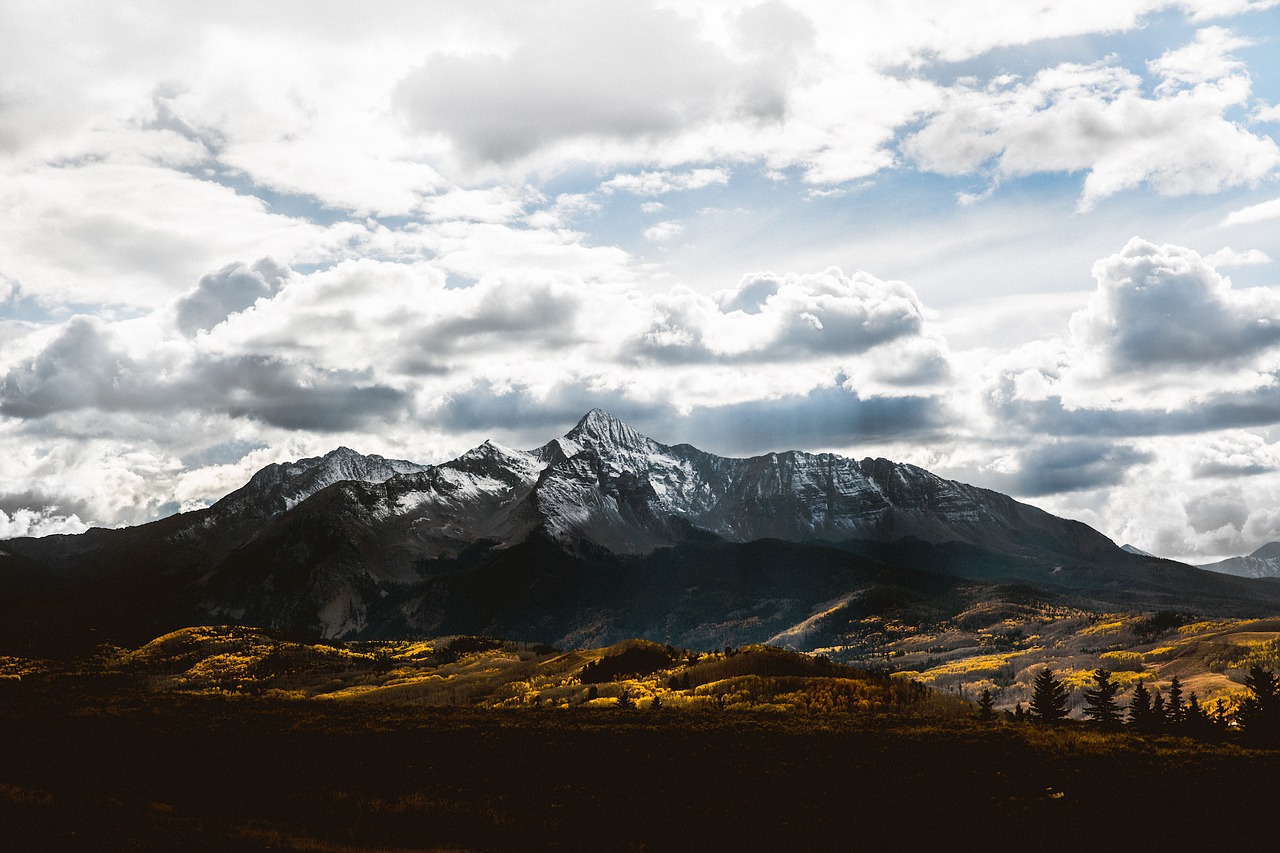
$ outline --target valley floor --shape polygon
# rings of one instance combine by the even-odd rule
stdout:
[[[0,696],[0,846],[10,850],[248,851],[799,850],[922,849],[1064,849],[1168,841],[1223,844],[1271,826],[1280,752],[1093,731],[1072,723],[1052,729],[1011,722],[940,721],[848,714],[756,714],[730,711],[653,709],[483,709],[324,702],[260,697],[30,689],[9,684]]]

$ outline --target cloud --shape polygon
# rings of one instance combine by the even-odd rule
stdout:
[[[859,354],[900,338],[917,337],[924,335],[924,309],[913,290],[901,282],[882,281],[862,271],[848,276],[835,267],[821,273],[780,275],[764,272],[746,276],[736,288],[708,297],[686,290],[652,298],[652,318],[638,340],[625,344],[623,349],[663,363],[742,362]]]
[[[944,427],[946,417],[942,404],[935,398],[918,396],[864,397],[840,384],[832,387],[814,389],[804,394],[696,409],[672,427],[698,447],[730,453],[761,453],[790,449],[812,450],[850,447],[876,440],[928,437]]]
[[[644,230],[643,234],[646,239],[655,242],[666,242],[671,240],[680,235],[683,231],[683,226],[679,221],[671,220],[656,223],[656,224]]]
[[[61,413],[85,410],[131,413],[201,411],[224,414],[234,418],[247,417],[278,427],[329,432],[396,417],[403,413],[408,403],[405,393],[371,380],[370,374],[357,371],[321,370],[270,356],[248,355],[224,358],[197,355],[183,364],[167,364],[157,351],[149,361],[141,361],[126,353],[110,327],[95,318],[77,317],[68,322],[51,341],[26,362],[12,367],[0,380],[0,414],[23,419],[38,419]]]
[[[1155,458],[1152,453],[1139,450],[1131,446],[1090,439],[1070,439],[1037,445],[1019,454],[1019,468],[1010,480],[1014,494],[1033,497],[1094,489],[1118,485],[1124,481],[1132,467],[1150,462]]]
[[[726,185],[731,175],[727,169],[717,167],[713,168],[695,169],[687,172],[677,173],[666,171],[652,171],[635,174],[620,174],[601,184],[600,189],[605,192],[621,191],[644,196],[653,196],[678,191],[694,190],[714,185]]]
[[[1280,5],[1280,0],[1184,0],[1179,4],[1190,13],[1193,21],[1202,21],[1234,16],[1266,10]]]
[[[864,397],[840,384],[812,389],[800,394],[728,404],[695,406],[685,413],[666,401],[647,401],[633,398],[620,388],[594,387],[585,378],[538,390],[525,385],[500,386],[487,382],[474,383],[449,395],[432,414],[443,426],[480,432],[518,430],[547,439],[546,429],[566,429],[591,407],[600,406],[663,443],[688,443],[718,453],[737,455],[794,449],[812,450],[827,447],[842,447],[878,439],[927,436],[942,428],[945,418],[940,400],[928,397]]]
[[[22,537],[38,537],[59,534],[78,534],[88,529],[88,525],[74,515],[69,516],[57,514],[57,507],[31,508],[24,507],[8,512],[0,509],[0,540]]]
[[[364,230],[361,225],[318,226],[270,212],[262,201],[167,167],[95,160],[83,163],[39,167],[6,174],[0,182],[0,270],[21,283],[25,292],[48,305],[123,305],[144,310],[162,306],[211,269],[223,267],[229,258],[273,256],[285,262],[327,260],[344,251],[347,240]]]
[[[998,180],[1040,173],[1086,172],[1078,207],[1084,212],[1111,195],[1144,184],[1167,196],[1213,193],[1229,187],[1254,184],[1274,174],[1280,163],[1280,149],[1270,137],[1254,135],[1227,116],[1227,111],[1248,104],[1251,81],[1229,51],[1249,43],[1216,26],[1199,31],[1192,45],[1167,52],[1148,66],[1163,78],[1152,98],[1144,95],[1142,78],[1109,60],[1087,65],[1068,63],[1040,71],[1029,82],[1010,75],[994,78],[984,89],[962,82],[946,90],[943,106],[927,119],[923,128],[904,139],[902,151],[921,168],[948,176],[988,171]]]
[[[230,315],[247,309],[260,299],[269,299],[283,286],[290,273],[289,269],[266,257],[250,267],[238,262],[228,265],[217,272],[202,277],[196,287],[184,294],[175,304],[176,324],[185,335],[193,335],[198,331],[210,329],[222,322]]]
[[[784,116],[794,71],[793,51],[812,36],[797,14],[776,3],[763,10],[744,13],[737,26],[740,49],[731,52],[699,35],[696,27],[673,11],[635,2],[609,4],[571,3],[514,16],[516,25],[504,33],[512,47],[501,53],[458,55],[436,54],[402,80],[394,96],[395,104],[419,132],[445,135],[468,160],[506,164],[564,140],[593,137],[620,140],[670,137],[699,124],[722,120],[777,121]],[[775,28],[773,40],[763,39],[762,17],[787,24]]]
[[[1226,247],[1204,257],[1205,262],[1214,268],[1221,267],[1259,265],[1272,263],[1272,259],[1262,251],[1255,249],[1250,249],[1238,252],[1230,247]]]
[[[1071,319],[1071,333],[1078,346],[1101,355],[1112,370],[1121,371],[1236,363],[1280,343],[1280,295],[1266,288],[1237,290],[1194,251],[1171,245],[1158,246],[1134,237],[1121,252],[1095,264],[1093,273],[1098,286],[1087,307]]]
[[[1256,204],[1230,212],[1221,223],[1222,227],[1249,224],[1280,218],[1280,198]]]
[[[988,411],[1000,428],[1040,436],[1111,438],[1201,435],[1236,429],[1267,427],[1280,422],[1280,297],[1270,288],[1236,289],[1193,250],[1173,245],[1157,245],[1135,237],[1119,252],[1094,264],[1095,290],[1085,307],[1072,316],[1067,338],[1035,342],[997,358],[984,390]],[[1207,473],[1220,463],[1195,463]]]

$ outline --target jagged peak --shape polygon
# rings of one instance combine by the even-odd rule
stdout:
[[[642,447],[654,444],[652,440],[637,431],[628,424],[600,408],[593,408],[583,416],[564,438],[576,443],[591,446],[602,444],[629,447]]]

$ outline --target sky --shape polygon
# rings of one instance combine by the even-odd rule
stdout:
[[[601,406],[656,439],[738,457],[787,448],[889,458],[1012,495],[1159,555],[1196,563],[1251,552],[1280,533],[1280,0],[1123,0],[1023,3],[972,0],[652,2],[52,2],[0,2],[0,538],[134,524],[210,504],[266,464],[325,453],[338,446],[426,463],[445,461],[486,440],[528,449],[566,432],[586,410]]]

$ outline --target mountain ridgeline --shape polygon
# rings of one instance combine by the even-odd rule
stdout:
[[[687,445],[663,446],[600,410],[592,410],[565,435],[529,452],[486,443],[449,462],[431,467],[338,449],[325,456],[267,468],[211,507],[131,528],[0,542],[1,647],[26,650],[140,641],[188,624],[235,623],[336,639],[488,634],[575,646],[637,636],[694,648],[771,640],[809,649],[840,636],[860,620],[909,608],[937,617],[955,616],[990,596],[1030,594],[1096,606],[1184,607],[1237,616],[1273,611],[1280,602],[1280,583],[1229,577],[1123,550],[1089,526],[1054,516],[995,492],[946,480],[910,464],[791,451],[741,459],[722,458]]]

